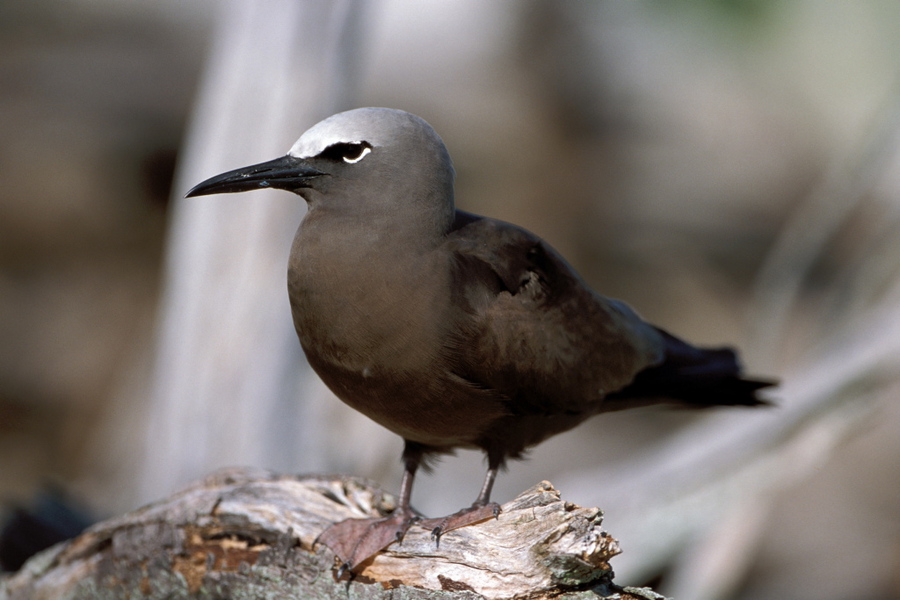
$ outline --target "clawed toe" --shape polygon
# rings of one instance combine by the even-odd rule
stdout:
[[[461,510],[456,513],[441,518],[425,519],[420,520],[418,524],[424,528],[431,529],[431,537],[438,545],[442,535],[450,531],[491,518],[496,518],[500,512],[500,506],[496,503],[490,502],[486,504],[476,504],[472,506]]]

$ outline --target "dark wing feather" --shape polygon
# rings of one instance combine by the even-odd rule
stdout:
[[[451,239],[457,263],[454,292],[467,314],[455,345],[466,350],[454,363],[462,377],[510,398],[509,410],[514,414],[570,414],[616,410],[654,403],[673,402],[694,406],[737,405],[751,406],[769,404],[756,393],[776,382],[744,378],[735,352],[729,348],[699,348],[647,323],[623,303],[595,294],[557,252],[534,234],[511,224],[459,212]]]
[[[640,371],[663,360],[663,337],[625,305],[594,293],[554,249],[530,232],[508,223],[461,213],[447,240],[455,260],[453,286],[454,304],[461,311],[447,348],[456,374],[508,398],[508,410],[513,414],[592,414],[599,411],[605,394],[627,387]]]

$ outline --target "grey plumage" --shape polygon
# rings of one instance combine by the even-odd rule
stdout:
[[[403,111],[368,107],[334,115],[305,132],[286,157],[219,175],[196,186],[188,196],[274,187],[297,192],[310,208],[294,239],[289,262],[288,285],[295,327],[310,364],[340,399],[407,440],[404,455],[406,470],[397,514],[385,520],[335,526],[322,537],[351,568],[401,535],[415,518],[409,506],[413,475],[424,457],[460,448],[483,449],[490,467],[481,493],[473,506],[447,518],[427,521],[437,535],[497,512],[489,494],[497,469],[526,449],[601,412],[661,402],[677,402],[696,406],[764,404],[755,391],[771,383],[743,378],[733,350],[696,348],[645,322],[626,305],[593,292],[559,254],[537,236],[515,225],[455,210],[453,195],[453,167],[442,140],[424,120]]]

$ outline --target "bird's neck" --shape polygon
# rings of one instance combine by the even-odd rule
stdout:
[[[307,302],[331,302],[330,296],[339,295],[346,299],[358,295],[354,302],[381,293],[389,288],[402,289],[416,280],[440,244],[444,242],[447,226],[441,220],[421,218],[398,221],[386,219],[381,215],[359,216],[358,212],[346,213],[329,209],[311,208],[302,222],[293,242],[289,264],[292,300]]]
[[[309,248],[319,248],[344,255],[360,254],[364,255],[374,252],[412,256],[418,253],[430,251],[442,242],[452,226],[454,210],[447,212],[435,210],[429,207],[404,207],[389,211],[381,209],[368,210],[364,207],[311,206],[298,231],[298,239],[294,241]]]
[[[340,238],[345,235],[352,236],[353,245],[357,246],[371,240],[377,244],[388,246],[393,243],[402,248],[412,250],[431,247],[441,242],[452,227],[456,213],[454,204],[452,183],[423,190],[411,190],[397,184],[402,178],[393,178],[391,185],[382,186],[377,190],[353,187],[347,190],[337,190],[326,188],[322,191],[310,189],[302,194],[308,205],[308,210],[300,231],[312,236],[321,231],[321,237],[330,236]]]

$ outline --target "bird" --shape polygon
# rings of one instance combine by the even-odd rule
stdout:
[[[527,449],[600,413],[659,403],[704,407],[723,405],[763,406],[771,403],[757,392],[776,382],[745,377],[734,349],[696,347],[647,322],[625,303],[599,294],[544,240],[520,226],[456,209],[454,197],[454,168],[445,143],[424,119],[399,109],[368,107],[333,114],[305,131],[285,156],[211,177],[192,188],[186,197],[274,188],[291,191],[305,199],[308,209],[297,230],[288,259],[288,291],[295,330],[310,365],[338,399],[403,438],[404,470],[396,509],[385,518],[350,519],[331,525],[317,539],[333,550],[343,569],[351,571],[404,535],[413,524],[430,529],[436,542],[447,532],[497,516],[501,508],[490,498],[495,479],[508,460],[522,458]],[[474,504],[444,518],[423,519],[410,505],[415,473],[457,449],[480,449],[486,456],[488,470]]]

